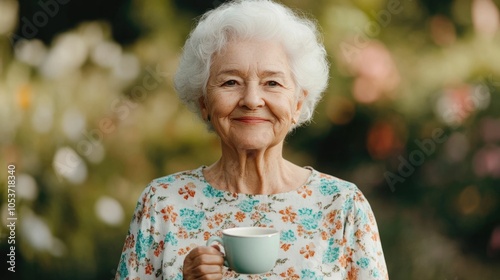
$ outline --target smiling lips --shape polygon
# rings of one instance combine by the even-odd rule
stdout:
[[[256,124],[266,122],[268,122],[268,119],[257,117],[240,117],[236,118],[233,118],[233,120],[244,123],[249,124]]]

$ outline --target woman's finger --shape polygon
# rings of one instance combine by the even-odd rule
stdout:
[[[194,248],[186,257],[184,261],[184,265],[183,269],[184,279],[222,279],[222,266],[224,261],[222,253],[220,251],[219,247],[215,245],[214,247],[210,246],[202,246]]]

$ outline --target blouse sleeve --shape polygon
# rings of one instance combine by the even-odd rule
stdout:
[[[157,200],[155,196],[155,188],[150,184],[143,192],[139,199],[132,218],[120,259],[116,275],[114,280],[129,280],[162,279],[162,267],[163,239],[157,234],[155,212]]]
[[[345,251],[345,255],[347,259],[347,275],[346,279],[388,279],[388,274],[375,217],[367,200],[358,189],[346,202],[345,211],[345,219],[344,242],[346,242]]]

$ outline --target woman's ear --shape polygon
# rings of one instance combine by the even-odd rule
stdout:
[[[202,116],[203,120],[207,120],[209,113],[208,115],[208,110],[206,104],[205,98],[203,94],[198,100],[201,114],[201,118]]]
[[[303,103],[306,98],[308,94],[309,93],[305,90],[301,90],[298,95],[297,100],[296,106],[293,118],[296,122],[297,121],[300,115]]]

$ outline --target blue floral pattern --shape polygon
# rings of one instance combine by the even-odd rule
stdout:
[[[322,216],[322,212],[320,211],[314,213],[312,209],[306,208],[302,208],[304,209],[299,209],[298,212],[300,218],[300,222],[304,227],[307,230],[313,230],[317,228],[318,228],[318,224]]]
[[[322,277],[316,276],[316,272],[312,271],[308,269],[305,269],[301,271],[301,278],[299,279],[306,280],[320,280],[324,278]]]
[[[255,205],[260,201],[252,199],[247,199],[238,204],[238,206],[240,209],[242,211],[248,213],[253,211]]]
[[[168,232],[165,237],[165,243],[168,243],[174,245],[172,246],[176,246],[178,243],[178,241],[174,233],[172,232]]]
[[[281,241],[286,242],[293,242],[297,240],[297,239],[294,232],[292,230],[288,230],[281,233]]]
[[[338,260],[340,253],[340,248],[338,247],[334,247],[335,241],[334,243],[334,239],[330,239],[328,242],[328,247],[324,255],[323,256],[323,263],[329,264],[327,263],[333,263]]]
[[[223,196],[223,192],[214,188],[210,187],[211,186],[206,186],[203,190],[203,194],[208,198],[222,198]]]
[[[181,223],[183,227],[184,227],[188,230],[196,230],[200,228],[202,219],[204,218],[205,214],[206,213],[202,212],[196,211],[192,209],[187,209],[185,208],[180,210],[180,216],[182,221]]]
[[[332,182],[324,182],[327,180],[322,180],[324,183],[319,188],[320,193],[323,195],[332,195],[339,192],[339,190],[337,186]]]

